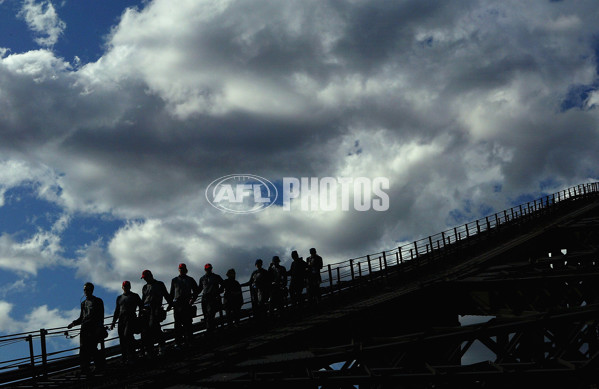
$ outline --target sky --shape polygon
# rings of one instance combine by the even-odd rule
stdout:
[[[123,279],[131,280],[134,291],[141,292],[140,272],[147,268],[168,285],[183,261],[197,280],[208,261],[220,275],[233,266],[242,282],[251,274],[255,259],[279,255],[288,268],[292,249],[307,257],[309,247],[316,247],[327,264],[394,247],[566,187],[597,180],[599,176],[599,75],[599,10],[595,0],[562,1],[472,0],[445,2],[421,0],[291,0],[285,1],[125,0],[0,0],[0,334],[66,325],[77,316],[83,283],[91,280],[111,313]],[[212,182],[230,174],[265,178],[281,191],[286,177],[386,178],[387,209],[302,209],[297,199],[289,210],[279,201],[261,211],[243,214],[223,211],[211,205],[206,191]]]

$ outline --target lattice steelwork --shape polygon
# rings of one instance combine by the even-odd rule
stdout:
[[[599,185],[595,183],[569,189],[394,249],[330,265],[323,270],[322,303],[318,308],[287,309],[281,317],[258,323],[248,310],[241,327],[223,327],[207,335],[201,322],[196,325],[196,343],[193,349],[182,351],[169,350],[167,359],[148,361],[133,369],[124,369],[112,361],[104,374],[84,381],[77,374],[77,359],[72,357],[50,361],[31,353],[31,360],[8,361],[0,381],[16,387],[163,387],[245,388],[485,388],[541,387],[596,388],[599,375],[598,355],[599,281]],[[478,324],[460,326],[459,318],[465,314],[495,317]],[[482,348],[490,357],[478,363],[465,363]],[[7,341],[26,339],[31,346],[36,333],[0,338]],[[118,346],[107,350],[110,356],[119,356]],[[39,331],[41,339],[49,332]]]

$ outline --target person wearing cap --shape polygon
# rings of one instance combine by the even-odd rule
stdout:
[[[119,295],[116,300],[116,304],[110,329],[113,330],[118,321],[118,329],[119,341],[121,346],[123,362],[125,364],[132,364],[135,359],[135,340],[134,335],[138,326],[137,308],[141,312],[143,306],[142,301],[139,295],[131,291],[131,285],[130,281],[123,281],[122,286],[123,294]]]
[[[202,293],[201,304],[207,331],[214,330],[215,324],[214,324],[216,313],[221,311],[222,307],[220,292],[223,284],[223,280],[221,276],[213,273],[213,266],[209,263],[204,266],[205,273],[199,280],[199,289],[198,293]]]
[[[269,306],[269,308],[272,315],[277,310],[279,314],[285,305],[287,294],[287,271],[285,267],[280,264],[280,258],[277,256],[273,256],[272,261],[269,267],[269,271],[271,282],[271,288]]]
[[[104,307],[103,300],[93,295],[94,286],[90,281],[84,284],[83,292],[84,290],[85,300],[81,302],[80,316],[67,326],[70,329],[77,325],[81,325],[80,340],[80,360],[81,370],[83,374],[90,374],[90,362],[93,358],[96,371],[102,370],[105,366],[105,358],[103,352],[98,350],[98,345],[104,338],[105,329],[104,328]]]
[[[307,293],[309,301],[310,301],[316,304],[320,301],[320,290],[321,276],[320,272],[323,266],[323,261],[322,257],[317,254],[315,248],[310,248],[310,257],[306,259],[308,272],[307,277]]]
[[[223,303],[226,316],[229,326],[240,323],[239,322],[240,311],[243,304],[243,297],[240,283],[236,279],[236,271],[232,268],[226,272],[227,278],[224,280],[220,291],[224,292],[223,297]]]
[[[193,329],[192,325],[194,316],[193,305],[198,295],[198,285],[194,279],[187,275],[188,271],[185,263],[180,263],[178,267],[179,275],[171,280],[170,295],[173,302],[175,326],[175,330],[176,344],[180,347],[191,342],[193,335]]]
[[[158,342],[159,346],[158,356],[162,356],[165,352],[165,342],[164,335],[161,328],[160,322],[164,320],[166,316],[165,312],[162,306],[163,302],[163,298],[167,301],[169,305],[172,305],[172,300],[166,288],[165,284],[161,281],[156,280],[150,270],[143,270],[141,278],[147,282],[142,289],[142,299],[143,307],[141,316],[142,318],[142,341],[147,356],[152,356],[154,353],[154,344]]]
[[[298,252],[294,249],[291,254],[293,261],[290,268],[290,278],[289,291],[291,299],[291,303],[295,305],[300,305],[303,299],[302,296],[303,290],[305,286],[305,282],[307,270],[307,265],[303,258],[299,256]]]
[[[252,273],[248,282],[241,285],[244,286],[249,286],[252,299],[252,307],[255,317],[259,319],[263,319],[266,313],[266,308],[270,290],[271,282],[269,272],[263,268],[263,263],[262,259],[256,259],[255,264],[256,270]]]

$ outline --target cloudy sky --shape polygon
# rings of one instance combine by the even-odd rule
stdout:
[[[599,176],[599,90],[599,10],[595,0],[497,0],[429,1],[289,0],[285,1],[173,0],[0,0],[0,333],[65,325],[75,317],[84,281],[92,281],[111,312],[123,279],[131,279],[134,291],[141,291],[140,274],[146,267],[167,283],[177,274],[177,263],[186,262],[193,277],[200,277],[204,263],[211,262],[218,274],[234,266],[242,280],[248,277],[255,259],[279,255],[288,267],[290,250],[297,249],[303,257],[312,246],[330,263],[395,246],[569,186],[596,180]],[[279,204],[253,214],[227,214],[209,205],[204,192],[213,180],[231,174],[253,174],[279,183],[283,177],[387,177],[388,211],[283,209]]]

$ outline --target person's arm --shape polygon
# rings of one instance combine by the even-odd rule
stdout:
[[[204,288],[203,289],[202,277],[200,277],[198,281],[198,296],[202,293]]]
[[[170,307],[173,303],[173,300],[168,292],[164,283],[162,283],[162,290],[163,296],[166,300]]]
[[[218,285],[218,289],[217,287],[218,293],[219,294],[221,294],[223,289],[224,289],[224,280],[223,278],[219,276]]]
[[[175,297],[175,290],[177,286],[176,283],[176,278],[171,279],[170,294],[171,301],[173,301]]]
[[[175,298],[175,291],[177,287],[177,279],[175,278],[174,277],[171,281],[170,294],[169,292],[170,302],[167,297],[167,299],[166,299],[168,303],[167,310],[168,312],[171,308],[172,310],[172,304]]]
[[[97,314],[96,319],[103,327],[104,324],[104,316],[105,312],[104,307],[103,300],[99,298],[96,298],[96,300],[98,304],[98,310]]]
[[[251,275],[249,280],[247,282],[239,284],[242,286],[249,286],[251,287],[254,280],[254,273],[251,274],[253,275]]]
[[[82,323],[83,319],[83,304],[85,303],[81,303],[81,307],[80,316],[68,325],[68,327],[69,329],[73,327]]]
[[[118,320],[118,316],[120,312],[119,304],[120,296],[116,298],[115,308],[112,321],[110,328],[112,330],[113,330]]]
[[[194,304],[199,294],[199,289],[198,285],[195,280],[191,277],[190,277],[192,284],[192,295],[189,303],[190,305]]]
[[[143,309],[143,301],[139,295],[135,294],[137,297],[137,306],[139,310],[139,314],[137,315],[141,315],[141,313]]]

